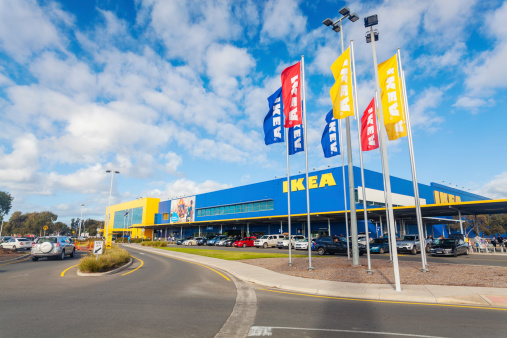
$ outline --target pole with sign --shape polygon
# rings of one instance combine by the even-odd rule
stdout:
[[[44,226],[43,227],[44,233],[44,237],[46,234],[46,230],[48,230],[48,226],[46,225]]]
[[[103,241],[95,241],[94,243],[93,254],[97,255],[96,256],[96,260],[98,260],[98,255],[102,255],[103,253]]]

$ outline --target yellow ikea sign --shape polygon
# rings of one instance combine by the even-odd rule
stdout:
[[[435,204],[442,204],[457,203],[461,202],[461,200],[460,196],[457,196],[445,193],[438,191],[434,191],[434,194]]]
[[[319,181],[317,176],[312,176],[308,177],[308,189],[322,188],[326,186],[335,186],[336,184],[335,180],[331,173],[322,174]],[[305,178],[295,179],[291,180],[291,192],[305,190],[304,182]],[[284,180],[283,185],[283,192],[286,193],[288,192],[288,182]]]

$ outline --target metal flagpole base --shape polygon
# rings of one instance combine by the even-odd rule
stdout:
[[[312,267],[308,267],[308,271],[312,271],[315,269]]]
[[[289,261],[288,266],[292,266],[294,264],[290,262]]]
[[[387,261],[390,263],[393,263],[393,261],[391,260]]]
[[[372,274],[375,272],[372,270],[366,270],[367,274]]]
[[[420,271],[423,272],[428,272],[430,271],[426,268],[421,268]]]

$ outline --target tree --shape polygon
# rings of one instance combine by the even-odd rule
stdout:
[[[8,193],[3,191],[0,191],[0,221],[3,221],[4,216],[9,212],[12,206],[12,202],[14,198]]]
[[[5,227],[7,233],[12,235],[13,234],[25,234],[26,230],[25,228],[25,224],[27,217],[28,216],[19,211],[15,211],[11,216],[8,223]]]
[[[84,227],[85,231],[89,233],[89,236],[96,236],[97,234],[97,228],[101,228],[103,224],[103,222],[98,220],[91,219],[87,219],[84,223]]]
[[[54,224],[54,228],[55,232],[59,233],[61,235],[67,235],[69,231],[68,225],[62,222],[57,222],[55,223]]]
[[[45,211],[43,212],[35,212],[27,214],[27,219],[25,223],[27,232],[38,234],[44,234],[43,226],[48,226],[48,231],[47,229],[46,234],[55,232],[54,223],[58,217],[57,215],[49,211]]]

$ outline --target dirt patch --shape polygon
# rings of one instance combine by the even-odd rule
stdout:
[[[25,250],[21,251],[14,251],[6,249],[0,248],[0,262],[9,260],[14,259],[18,257],[26,255],[26,254],[30,252]]]
[[[296,257],[292,258],[293,266],[288,266],[288,258],[275,258],[242,260],[241,262],[265,268],[277,272],[298,277],[345,282],[377,284],[394,284],[394,273],[392,263],[382,260],[372,260],[372,266],[373,274],[367,274],[367,258],[360,258],[360,266],[353,268],[345,256],[328,256],[326,257],[312,257],[312,264],[314,270],[308,271],[308,258]],[[496,267],[452,264],[430,263],[428,272],[420,272],[421,262],[407,262],[399,261],[401,284],[420,285],[447,285],[507,288],[507,267]]]

